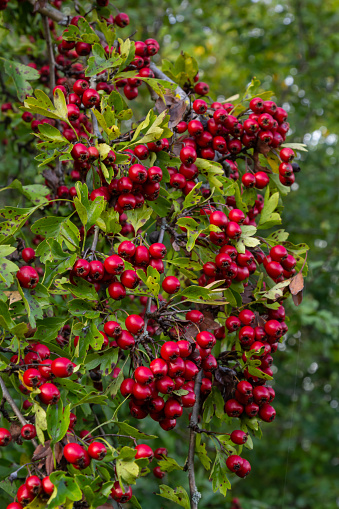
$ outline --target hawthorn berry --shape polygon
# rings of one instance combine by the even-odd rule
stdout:
[[[11,442],[12,438],[12,436],[10,432],[5,428],[0,428],[0,446],[6,446]]]
[[[37,433],[36,434],[36,429],[34,425],[30,424],[25,424],[21,429],[20,433],[22,438],[26,440],[31,440],[35,438]]]
[[[18,280],[20,284],[23,288],[32,289],[34,289],[37,285],[39,281],[39,276],[37,272],[33,267],[29,266],[22,266],[18,271],[16,275]]]

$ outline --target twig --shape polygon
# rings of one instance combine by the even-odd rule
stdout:
[[[10,394],[6,386],[4,381],[0,375],[0,386],[3,394],[3,398],[5,398],[11,407],[13,411],[17,417],[22,426],[26,425],[28,423],[27,422],[21,413],[13,399]],[[35,439],[30,440],[33,444],[36,449],[38,445]]]
[[[52,94],[54,92],[52,92],[55,86],[55,61],[54,54],[53,45],[51,37],[49,25],[48,21],[48,17],[44,14],[42,17],[44,28],[45,36],[47,47],[50,75],[50,89]]]
[[[5,419],[10,422],[11,422],[11,419],[7,411],[4,407],[4,405],[6,401],[7,400],[3,397],[1,402],[0,405],[0,411]]]
[[[94,236],[92,244],[90,250],[92,254],[92,258],[96,250],[99,234],[99,228],[100,227],[96,226],[94,228]]]
[[[93,412],[94,416],[96,421],[99,426],[99,428],[100,432],[103,437],[107,437],[106,436],[105,432],[101,425],[99,420],[96,414]],[[94,410],[93,409],[91,405],[92,411]]]
[[[48,4],[46,3],[44,7],[39,6],[41,7],[36,8],[37,4],[36,0],[29,0],[30,3],[34,6],[36,10],[35,12],[39,12],[45,16],[47,16],[53,20],[59,23],[66,23],[68,18],[68,17],[58,10],[52,7]]]
[[[97,140],[101,140],[103,139],[101,133],[100,134],[99,128],[98,121],[92,109],[91,111],[91,117],[93,128],[94,135],[99,139]]]
[[[196,401],[193,408],[190,423],[193,426],[190,428],[189,447],[187,465],[189,480],[190,495],[191,509],[197,509],[199,501],[201,497],[200,493],[197,489],[195,480],[194,459],[195,452],[196,432],[192,427],[197,426],[199,413],[201,387],[203,371],[201,369],[196,379],[194,387],[194,391],[196,395]]]

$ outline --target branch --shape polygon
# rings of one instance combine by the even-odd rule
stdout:
[[[201,369],[197,377],[195,382],[194,391],[196,395],[196,401],[193,408],[190,423],[191,429],[190,427],[189,447],[187,465],[189,480],[190,493],[191,503],[191,509],[198,509],[198,504],[201,497],[200,493],[197,489],[195,480],[194,459],[195,452],[196,432],[192,427],[197,426],[198,422],[199,411],[200,403],[200,397],[202,378],[203,372]]]
[[[48,58],[49,62],[50,76],[50,89],[52,94],[53,94],[53,90],[55,86],[55,61],[54,54],[53,45],[51,37],[49,25],[48,21],[48,17],[44,14],[42,17],[44,28],[45,36],[47,47]]]
[[[58,10],[52,7],[48,4],[46,3],[44,7],[39,7],[37,6],[38,2],[35,0],[29,0],[29,2],[33,5],[36,10],[33,12],[39,12],[45,16],[47,16],[53,20],[59,23],[67,23],[67,21],[68,17]]]
[[[13,399],[10,394],[1,376],[0,377],[0,386],[3,394],[3,398],[7,400],[13,411],[17,417],[21,425],[23,426],[27,424],[27,422],[21,413]],[[35,439],[30,440],[33,444],[36,449],[38,445]]]
[[[99,129],[98,121],[92,109],[91,112],[91,118],[93,127],[93,131],[94,135],[99,139],[97,140],[101,140],[103,139]]]
[[[184,90],[179,86],[171,79],[164,73],[152,62],[151,61],[150,68],[154,74],[156,78],[162,79],[170,83],[176,84],[177,86],[175,92],[178,96],[179,95],[182,100],[187,100],[188,96]]]
[[[99,228],[100,227],[96,226],[94,228],[94,236],[92,244],[90,250],[93,256],[96,250],[99,234]]]

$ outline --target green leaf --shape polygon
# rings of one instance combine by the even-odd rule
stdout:
[[[13,236],[25,223],[30,216],[39,208],[37,205],[36,207],[30,208],[4,207],[6,208],[0,210],[0,217],[6,220],[0,223],[0,244],[8,242],[9,238]]]
[[[24,101],[27,95],[32,95],[33,89],[29,81],[38,80],[40,76],[38,70],[33,68],[14,61],[10,61],[3,58],[0,58],[3,62],[4,68],[6,73],[11,76],[14,82],[19,100]]]
[[[77,196],[74,200],[75,206],[78,213],[81,221],[87,229],[96,223],[96,222],[103,212],[106,206],[106,202],[103,197],[98,197],[92,202],[88,197],[88,188],[86,184],[82,184],[78,181],[75,186],[77,191]]]
[[[186,509],[190,509],[190,502],[189,497],[186,491],[182,487],[178,487],[174,489],[168,486],[164,485],[160,485],[159,487],[160,491],[157,495],[172,501]]]
[[[210,480],[212,480],[212,488],[214,493],[219,490],[222,495],[226,496],[227,490],[232,487],[229,481],[227,476],[228,474],[228,470],[226,466],[225,458],[221,454],[218,450],[217,453],[214,465],[210,475]]]
[[[37,330],[34,335],[32,339],[41,341],[47,343],[53,341],[56,337],[60,329],[66,322],[66,318],[58,317],[48,317],[41,320],[37,320],[36,324]]]
[[[115,235],[121,231],[122,227],[119,222],[119,213],[113,209],[113,206],[102,212],[100,216],[95,223],[100,227],[100,229],[111,235]]]
[[[12,305],[13,309],[20,310],[20,308],[24,308],[26,310],[28,319],[30,324],[32,328],[36,328],[36,319],[43,319],[43,309],[38,301],[33,294],[33,292],[36,293],[40,284],[39,283],[35,290],[30,290],[22,288],[18,284],[18,290],[22,297],[23,301],[15,302]]]
[[[47,430],[47,423],[46,412],[35,400],[33,403],[33,407],[35,418],[35,425],[37,433],[38,438],[40,442],[40,443],[44,444],[45,440],[44,439],[44,435],[43,431]]]
[[[135,46],[134,41],[131,41],[128,37],[125,41],[119,38],[118,37],[118,41],[120,49],[120,55],[122,59],[122,62],[119,68],[118,72],[115,76],[116,79],[120,79],[119,74],[122,71],[131,63],[135,56]]]
[[[100,312],[93,309],[93,303],[89,302],[86,300],[79,298],[78,298],[71,300],[68,304],[68,310],[72,315],[77,316],[83,316],[92,319],[97,318],[100,316]]]
[[[126,449],[130,449],[126,447],[123,447],[119,456],[116,460],[116,471],[120,484],[135,484],[136,480],[139,475],[139,467],[137,463],[133,460],[125,458],[120,454]],[[131,450],[133,451],[135,457],[135,450]]]
[[[117,425],[119,429],[119,433],[122,434],[130,436],[137,439],[148,440],[157,438],[157,436],[153,435],[149,435],[136,429],[126,422],[116,422],[116,426]]]
[[[71,215],[67,217],[47,216],[38,220],[33,224],[31,229],[33,233],[41,235],[47,238],[52,237],[60,243],[65,242],[67,248],[73,251],[79,246],[80,238],[79,230],[70,220]]]
[[[98,353],[89,354],[86,358],[85,363],[86,370],[91,370],[99,366],[101,371],[105,372],[106,370],[111,371],[111,366],[117,362],[119,349],[118,348],[112,349],[110,348],[102,354],[98,355]]]
[[[15,250],[16,252],[16,247],[8,245],[4,245],[0,246],[0,257],[2,258],[8,256],[14,252]]]
[[[170,472],[176,470],[183,470],[183,467],[182,467],[178,464],[174,458],[166,457],[165,456],[163,460],[158,461],[158,465],[159,465],[162,471],[166,472]]]
[[[281,145],[281,147],[285,147],[290,148],[294,150],[297,150],[307,152],[307,145],[302,143],[285,143]]]
[[[289,279],[277,284],[274,286],[269,290],[268,291],[262,292],[260,294],[263,299],[268,299],[274,301],[275,301],[282,297],[284,288],[285,288],[289,285],[290,281]]]
[[[209,423],[212,418],[214,414],[220,419],[222,419],[224,415],[224,402],[220,392],[216,387],[212,387],[212,390],[205,401],[203,406],[204,410],[203,417],[204,422]]]
[[[11,261],[6,258],[0,258],[0,288],[9,288],[13,282],[14,280],[13,272],[17,272],[19,268],[18,267],[15,263]]]
[[[73,277],[74,281],[76,285],[68,283],[61,285],[60,287],[68,291],[77,297],[85,299],[92,301],[98,301],[98,295],[94,288],[93,284],[88,283],[85,279],[78,277]]]
[[[112,69],[115,67],[119,66],[122,60],[119,54],[114,51],[111,54],[109,59],[102,45],[96,42],[92,47],[92,54],[94,55],[88,58],[88,66],[85,71],[85,76],[88,77],[94,76],[107,69]]]
[[[165,80],[152,78],[139,77],[139,79],[143,81],[149,85],[161,98],[164,98],[166,91],[170,90],[174,92],[176,88],[176,84],[170,82]]]
[[[273,211],[277,208],[279,200],[279,192],[274,193],[269,199],[269,189],[268,187],[265,196],[264,208],[261,212],[258,228],[270,228],[270,227],[281,223],[281,218],[279,214]]]
[[[209,471],[210,469],[211,460],[208,455],[206,448],[206,444],[201,442],[201,434],[197,434],[196,437],[196,451],[198,455],[200,461],[204,468]]]
[[[141,208],[127,211],[127,214],[128,222],[131,223],[135,231],[135,234],[137,234],[137,231],[148,221],[152,214],[152,209],[150,208],[145,205]]]
[[[48,199],[44,197],[49,193],[49,189],[45,186],[41,185],[33,185],[23,186],[19,180],[15,179],[10,185],[5,188],[1,189],[1,191],[8,189],[16,189],[27,198],[35,205],[42,205],[48,203]]]
[[[176,258],[172,260],[166,260],[166,264],[167,263],[190,270],[198,271],[202,270],[202,265],[199,263],[188,258]]]
[[[200,202],[202,198],[201,194],[196,193],[200,188],[202,184],[202,182],[198,182],[185,198],[182,207],[183,210],[191,207],[195,205]]]
[[[69,427],[70,419],[70,411],[71,405],[68,405],[64,408],[61,401],[56,405],[48,405],[46,414],[47,420],[47,427],[48,433],[51,439],[53,444],[61,440],[65,435]]]
[[[171,202],[162,196],[160,196],[154,201],[152,201],[146,200],[147,205],[159,216],[163,218],[167,216],[171,207]]]
[[[78,501],[82,499],[82,493],[76,482],[74,478],[66,476],[65,472],[57,471],[50,474],[50,479],[55,487],[53,492],[49,500],[48,505],[48,509],[54,509],[70,501]],[[67,507],[71,507],[68,503]]]
[[[85,42],[92,45],[95,43],[100,42],[99,36],[98,36],[90,25],[86,20],[86,19],[82,17],[82,18],[79,19],[78,23],[78,27],[81,35],[81,39]]]

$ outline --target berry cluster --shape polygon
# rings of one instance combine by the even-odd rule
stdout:
[[[149,415],[153,420],[157,421],[164,430],[168,431],[176,427],[177,419],[183,415],[183,408],[193,408],[196,398],[194,391],[194,380],[201,366],[205,378],[202,379],[201,392],[205,397],[211,390],[211,371],[217,367],[216,360],[210,352],[216,341],[214,336],[207,332],[200,332],[197,337],[196,345],[192,345],[189,341],[184,340],[174,341],[166,341],[162,346],[160,352],[161,356],[152,360],[149,367],[143,366],[137,367],[134,372],[134,378],[127,378],[123,381],[120,390],[123,397],[131,396],[129,404],[131,415],[138,419],[143,419]],[[195,355],[193,346],[196,346],[199,356]],[[178,389],[185,392],[177,394]]]
[[[141,138],[132,139],[135,129],[119,135],[115,141],[105,135],[103,125],[95,120],[103,114],[109,95],[116,96],[121,90],[127,99],[135,99],[144,80],[154,77],[150,58],[160,50],[156,39],[134,42],[135,56],[121,71],[137,73],[129,78],[115,79],[108,69],[101,72],[94,79],[86,78],[85,65],[88,57],[95,52],[92,44],[70,34],[81,33],[83,25],[95,29],[81,16],[70,18],[69,26],[58,36],[53,22],[48,23],[57,44],[55,87],[51,92],[59,102],[64,96],[68,122],[35,116],[27,110],[22,116],[39,139],[44,122],[58,128],[65,142],[61,149],[57,177],[53,162],[49,164],[53,177],[44,181],[50,189],[48,215],[52,206],[59,216],[70,212],[83,243],[65,269],[72,287],[60,279],[66,294],[58,295],[58,302],[69,303],[82,279],[91,284],[102,297],[93,302],[93,309],[100,318],[94,324],[101,335],[102,348],[86,346],[84,359],[78,359],[79,347],[92,321],[84,311],[84,317],[67,313],[63,326],[48,346],[34,341],[33,335],[27,335],[26,348],[10,351],[9,369],[20,377],[19,392],[30,397],[23,402],[27,423],[21,428],[19,437],[0,427],[0,446],[7,446],[11,441],[34,440],[37,433],[32,407],[37,396],[42,406],[66,402],[62,392],[64,384],[58,379],[72,377],[70,387],[88,377],[93,390],[104,393],[104,378],[114,379],[119,407],[124,398],[128,399],[129,412],[137,421],[149,417],[167,432],[174,428],[186,411],[192,433],[219,433],[199,428],[205,409],[217,391],[221,413],[231,432],[220,432],[226,440],[217,452],[225,455],[227,469],[242,479],[252,471],[248,460],[242,457],[242,447],[248,440],[247,419],[256,417],[260,423],[274,421],[276,413],[272,405],[276,391],[266,383],[273,378],[273,355],[287,330],[282,296],[269,303],[267,299],[257,299],[255,290],[261,272],[265,289],[289,279],[295,274],[297,261],[290,250],[273,240],[253,237],[254,242],[241,244],[248,231],[255,231],[266,202],[261,191],[280,184],[270,176],[271,169],[261,167],[262,157],[272,153],[277,163],[281,185],[291,186],[300,167],[293,162],[294,151],[283,146],[289,129],[286,110],[258,97],[248,99],[248,108],[235,115],[237,104],[212,102],[209,97],[209,84],[199,81],[198,73],[182,87],[189,100],[172,136],[143,143]],[[68,433],[59,442],[62,446],[62,458],[56,468],[71,472],[70,466],[83,471],[91,465],[92,473],[110,453],[110,445],[102,435],[92,436],[89,430],[75,431],[77,416],[71,412]],[[78,214],[79,188],[86,189],[84,203],[95,205],[87,200],[87,186],[72,185],[90,184],[89,201],[103,198],[107,214],[114,216],[122,227],[119,235],[101,228],[102,218],[85,231]],[[17,492],[17,501],[8,506],[9,509],[20,509],[37,497],[45,501],[55,489],[48,476],[29,476]],[[18,263],[17,282],[34,297],[43,268],[32,265],[36,257],[34,249],[28,247],[17,249],[25,265]],[[145,231],[135,231],[128,211],[152,208],[152,220],[158,219],[153,232],[151,221]],[[217,193],[204,172],[206,166],[223,171],[222,181],[229,183],[232,196]],[[128,502],[132,496],[132,486],[122,486],[114,464],[111,497],[118,503]],[[146,443],[135,446],[135,460],[165,459],[168,451],[163,447],[153,451]],[[113,350],[116,360],[106,369],[86,366],[87,350],[100,361]],[[232,305],[224,300],[214,306],[203,298],[225,290],[233,295]],[[125,12],[105,18],[107,25],[123,28],[130,23]],[[143,276],[155,273],[162,293],[152,296]],[[108,58],[123,52],[117,41],[111,47],[102,42],[102,48]],[[50,68],[46,64],[39,68],[41,84],[50,85]],[[190,224],[198,224],[196,244],[188,248]],[[160,234],[157,200],[170,204],[165,214],[161,215],[162,229]],[[3,103],[0,111],[9,119],[15,112],[11,103]],[[185,290],[194,284],[198,297],[195,300],[185,296]],[[79,364],[52,351],[54,343]],[[197,186],[195,199],[186,207],[184,199]],[[152,469],[157,480],[165,476],[159,465]],[[176,257],[187,258],[187,266],[175,265]],[[86,249],[86,240],[96,229],[92,246]],[[45,238],[37,234],[31,239],[36,246]],[[108,5],[108,0],[96,0],[99,9]],[[237,500],[232,501],[232,509],[241,509]],[[55,279],[48,289],[53,297]],[[222,376],[227,373],[227,391]],[[178,218],[187,220],[186,228]],[[61,1],[54,1],[54,6],[60,7]]]

